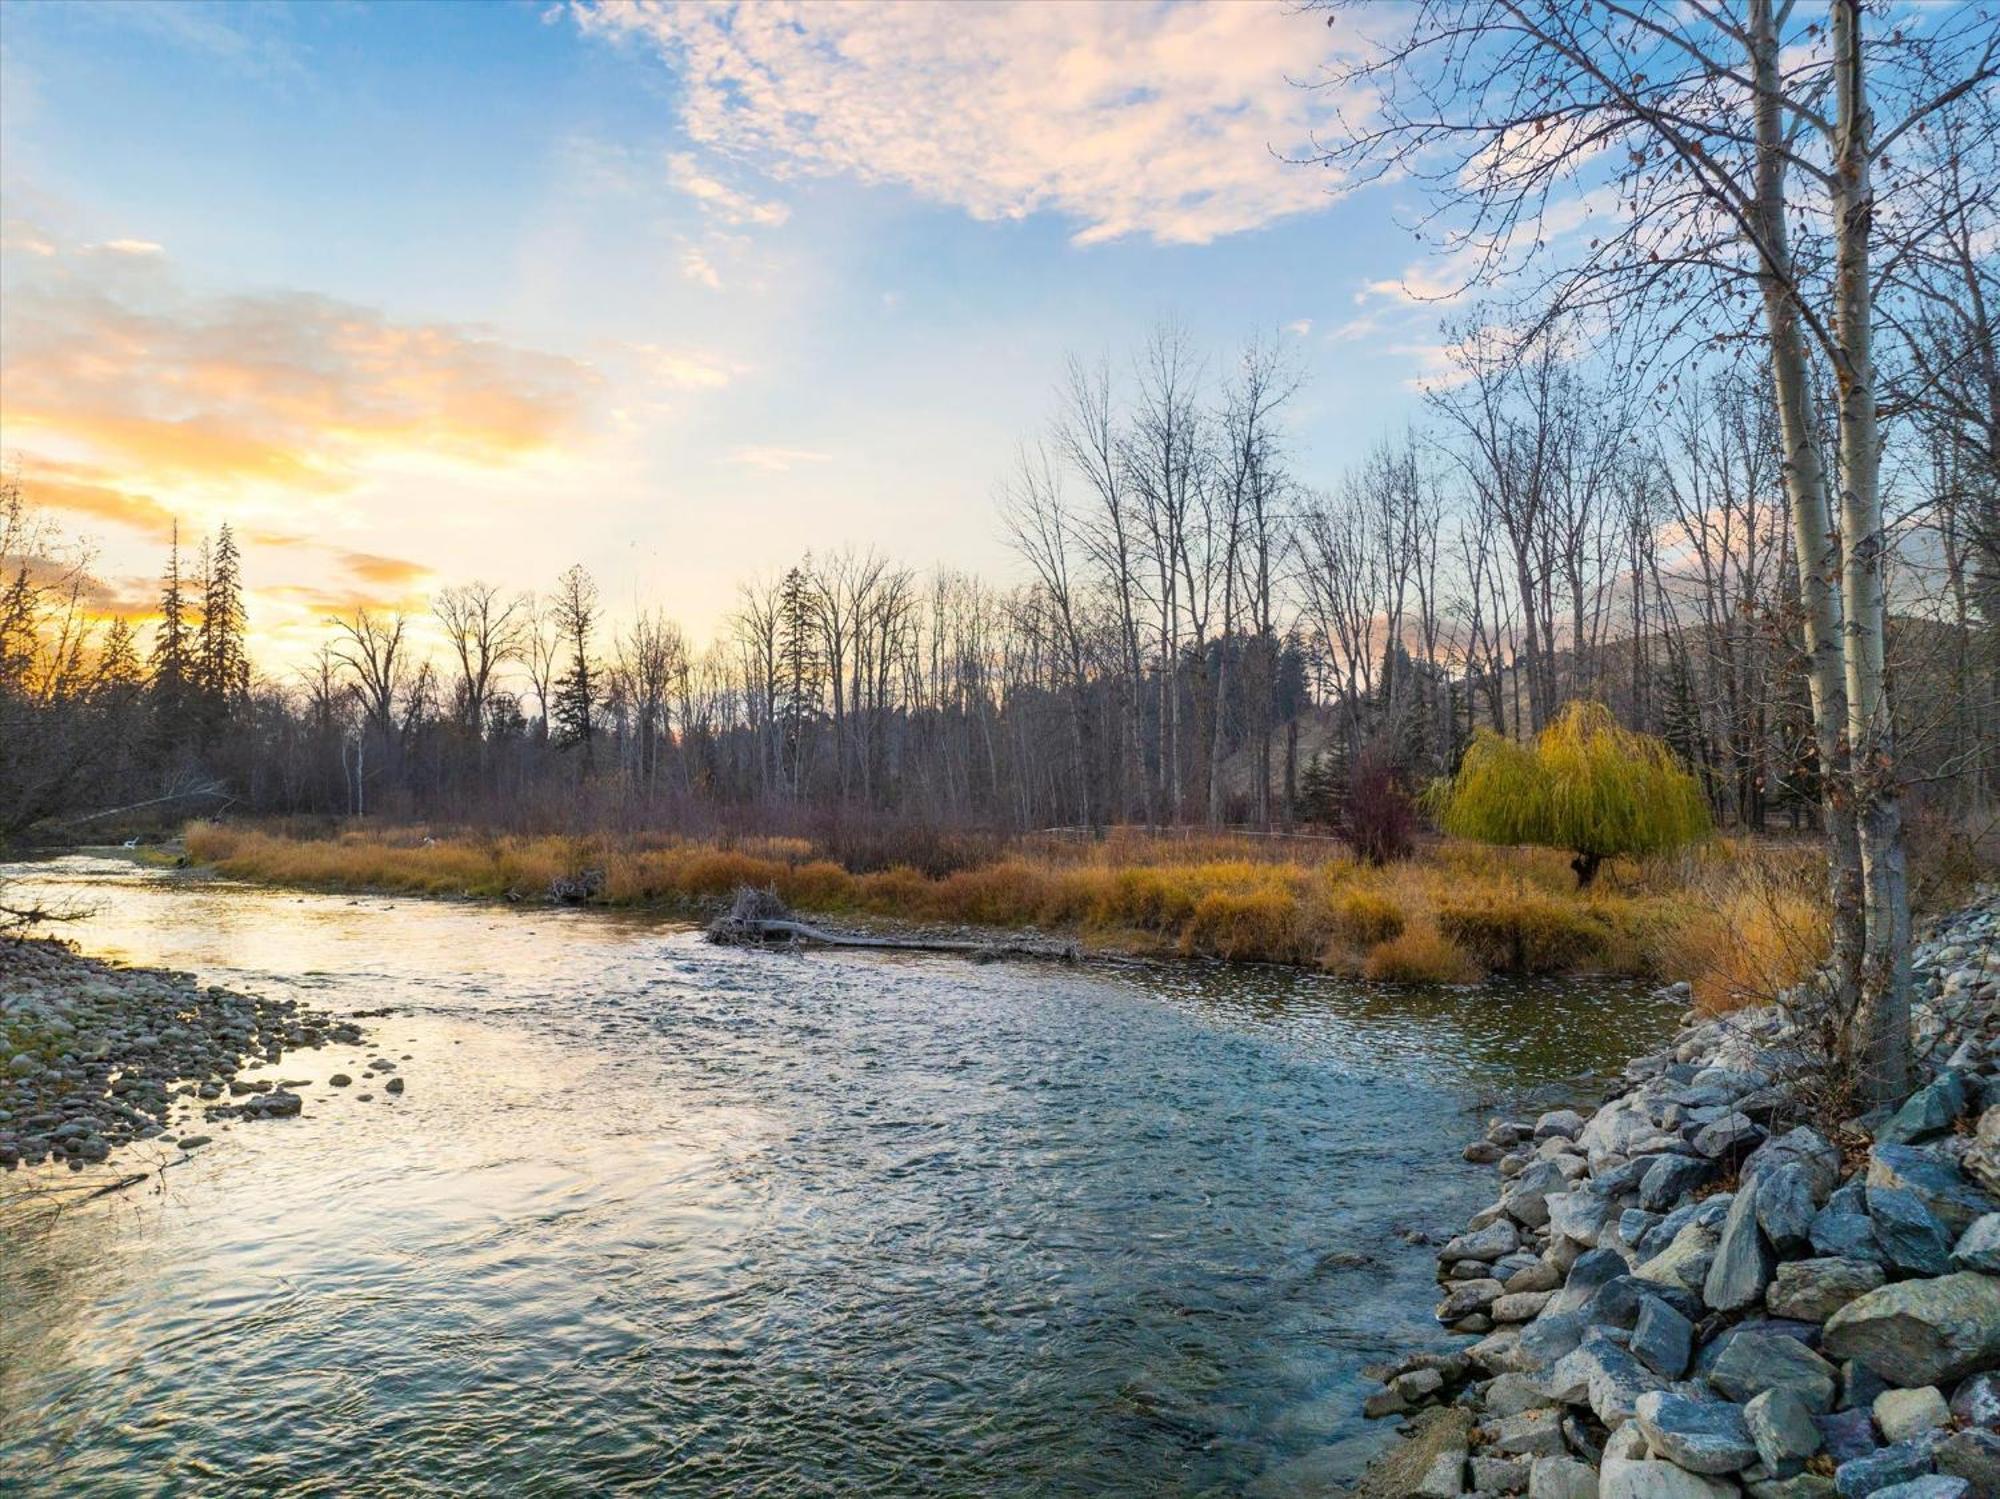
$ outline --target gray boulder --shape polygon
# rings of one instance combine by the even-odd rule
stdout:
[[[1867,1177],[1868,1187],[1896,1188],[1913,1193],[1955,1238],[1979,1218],[2000,1206],[1964,1174],[1953,1160],[1938,1151],[1915,1146],[1877,1144],[1871,1151]]]
[[[1702,1158],[1676,1154],[1664,1154],[1654,1158],[1641,1181],[1639,1189],[1639,1207],[1650,1212],[1665,1212],[1677,1207],[1687,1195],[1705,1184],[1718,1173],[1713,1162]]]
[[[1790,1477],[1801,1470],[1805,1462],[1820,1450],[1824,1442],[1809,1405],[1791,1388],[1774,1388],[1757,1395],[1744,1406],[1745,1422],[1764,1467],[1775,1477]]]
[[[1633,1355],[1655,1373],[1668,1380],[1679,1379],[1685,1372],[1692,1352],[1694,1329],[1690,1320],[1658,1298],[1646,1297],[1641,1304],[1629,1346]]]
[[[1885,1257],[1875,1235],[1873,1224],[1867,1213],[1865,1187],[1857,1182],[1841,1188],[1833,1193],[1815,1217],[1809,1233],[1810,1245],[1817,1255],[1885,1263]]]
[[[1779,1265],[1765,1299],[1773,1315],[1822,1323],[1847,1303],[1884,1283],[1885,1275],[1880,1266],[1867,1261],[1827,1257],[1790,1261]]]
[[[1951,1238],[1945,1226],[1915,1193],[1901,1189],[1870,1186],[1867,1190],[1867,1201],[1877,1240],[1890,1267],[1907,1274],[1933,1276],[1945,1273],[1950,1268]]]
[[[1633,1414],[1653,1453],[1693,1472],[1708,1474],[1733,1473],[1751,1465],[1760,1456],[1744,1417],[1744,1408],[1736,1404],[1695,1400],[1672,1392],[1656,1391],[1639,1396]]]
[[[1992,1427],[1972,1427],[1953,1433],[1938,1444],[1935,1451],[1936,1470],[1941,1474],[1961,1478],[1969,1483],[1976,1494],[1987,1496],[2000,1495],[2000,1430]]]
[[[1809,1245],[1811,1227],[1816,1214],[1812,1180],[1806,1166],[1796,1161],[1788,1161],[1756,1176],[1756,1213],[1758,1226],[1780,1256],[1802,1251]]]
[[[1704,1301],[1717,1310],[1733,1311],[1761,1302],[1775,1270],[1776,1260],[1759,1227],[1756,1208],[1763,1184],[1753,1181],[1743,1186],[1734,1196],[1703,1286]]]
[[[1734,1481],[1692,1473],[1671,1463],[1659,1461],[1639,1461],[1607,1457],[1601,1466],[1598,1499],[1734,1499],[1741,1492]]]
[[[1765,1138],[1765,1131],[1742,1112],[1732,1112],[1717,1119],[1700,1130],[1692,1141],[1697,1152],[1710,1160],[1739,1161],[1756,1149]]]
[[[1943,1395],[1934,1385],[1913,1389],[1888,1389],[1877,1396],[1873,1404],[1874,1419],[1885,1440],[1892,1444],[1912,1441],[1949,1423],[1951,1414]]]
[[[1974,1375],[1961,1382],[1952,1396],[1950,1404],[1953,1415],[1962,1424],[2000,1431],[2000,1373],[1989,1372]]]
[[[1599,1481],[1597,1472],[1588,1465],[1572,1458],[1551,1456],[1536,1459],[1530,1471],[1527,1490],[1529,1499],[1599,1499]]]
[[[1877,1144],[1909,1144],[1946,1132],[1966,1109],[1968,1099],[1965,1078],[1957,1072],[1946,1072],[1930,1084],[1916,1090],[1893,1116],[1874,1132]]]
[[[1831,1410],[1837,1386],[1837,1372],[1833,1366],[1794,1337],[1753,1326],[1736,1330],[1708,1372],[1709,1383],[1727,1398],[1742,1404],[1769,1389],[1791,1388],[1816,1412]]]
[[[1514,1222],[1502,1218],[1475,1232],[1461,1235],[1450,1240],[1439,1254],[1440,1261],[1448,1264],[1464,1260],[1494,1261],[1515,1251],[1519,1245],[1519,1234]]]
[[[1864,1499],[1881,1491],[1929,1475],[1933,1470],[1933,1458],[1928,1448],[1912,1443],[1885,1447],[1869,1455],[1841,1463],[1835,1471],[1835,1485],[1841,1499]]]
[[[1822,1346],[1835,1357],[1860,1359],[1897,1385],[1912,1387],[1941,1383],[2000,1365],[2000,1278],[1961,1272],[1932,1279],[1892,1283],[1867,1293],[1843,1307],[1826,1324]]]
[[[1989,1213],[1976,1220],[1958,1239],[1951,1256],[1954,1268],[2000,1275],[2000,1213]]]
[[[1928,1475],[1910,1481],[1874,1491],[1873,1499],[1975,1499],[1971,1485],[1961,1479],[1940,1475]]]

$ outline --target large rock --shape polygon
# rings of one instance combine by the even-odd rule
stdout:
[[[1530,1228],[1541,1227],[1548,1222],[1547,1198],[1550,1194],[1567,1192],[1569,1180],[1555,1161],[1541,1160],[1530,1165],[1514,1178],[1503,1195],[1501,1205],[1507,1213],[1519,1223]]]
[[[1694,1329],[1690,1320],[1658,1298],[1645,1297],[1636,1318],[1629,1350],[1653,1372],[1668,1380],[1679,1379],[1685,1372],[1692,1352]]]
[[[1950,1129],[1967,1104],[1966,1079],[1959,1073],[1947,1072],[1931,1083],[1915,1091],[1895,1114],[1874,1132],[1877,1144],[1909,1144],[1940,1134]]]
[[[2000,1213],[1989,1213],[1976,1220],[1959,1238],[1952,1252],[1952,1264],[1957,1269],[2000,1275]]]
[[[1867,1214],[1865,1187],[1857,1182],[1841,1188],[1832,1194],[1816,1216],[1810,1230],[1810,1244],[1817,1255],[1885,1263],[1885,1257],[1875,1235],[1873,1223]]]
[[[1868,1455],[1841,1463],[1835,1471],[1836,1489],[1843,1499],[1864,1499],[1885,1489],[1917,1479],[1933,1472],[1933,1457],[1928,1448],[1915,1443],[1885,1447]]]
[[[1901,1189],[1871,1186],[1867,1190],[1867,1202],[1877,1240],[1890,1267],[1906,1274],[1933,1276],[1945,1273],[1949,1268],[1952,1235],[1917,1194]]]
[[[1931,1279],[1906,1281],[1882,1286],[1847,1304],[1826,1323],[1822,1346],[1836,1358],[1857,1358],[1899,1386],[1912,1387],[1941,1383],[2000,1364],[2000,1279],[1967,1271]]]
[[[1679,1205],[1686,1196],[1712,1179],[1719,1171],[1713,1162],[1703,1158],[1677,1154],[1664,1154],[1654,1158],[1641,1181],[1639,1189],[1639,1207],[1650,1212],[1665,1212]]]
[[[1869,1188],[1894,1188],[1914,1193],[1954,1238],[1965,1231],[1979,1217],[2000,1208],[1999,1204],[1969,1179],[1949,1157],[1937,1151],[1914,1146],[1878,1144],[1871,1150],[1867,1178]]]
[[[1873,1499],[1977,1499],[1970,1484],[1961,1479],[1940,1475],[1927,1475],[1910,1481],[1873,1491]]]
[[[1654,1391],[1638,1397],[1634,1414],[1652,1452],[1694,1472],[1708,1474],[1733,1473],[1749,1466],[1760,1456],[1744,1417],[1744,1407],[1731,1403],[1695,1400],[1672,1392]]]
[[[1983,1499],[2000,1496],[2000,1431],[1989,1427],[1974,1427],[1956,1432],[1938,1444],[1934,1453],[1938,1473],[1965,1479]]]
[[[1951,1419],[1951,1413],[1942,1393],[1933,1385],[1919,1388],[1884,1390],[1873,1402],[1874,1419],[1885,1440],[1892,1444],[1914,1440],[1947,1424]]]
[[[1587,1337],[1576,1350],[1559,1361],[1549,1373],[1545,1384],[1552,1396],[1569,1404],[1588,1404],[1595,1416],[1609,1428],[1631,1418],[1641,1397],[1660,1388],[1662,1380],[1639,1361],[1627,1349],[1599,1334]]]
[[[1734,1112],[1715,1120],[1699,1131],[1693,1142],[1698,1153],[1712,1160],[1733,1162],[1742,1160],[1754,1151],[1765,1139],[1765,1131],[1745,1114]]]
[[[1599,1480],[1597,1472],[1588,1465],[1572,1458],[1551,1456],[1536,1459],[1528,1477],[1528,1499],[1599,1499]]]
[[[1975,1375],[1961,1382],[1952,1396],[1950,1404],[1953,1415],[1961,1424],[2000,1431],[2000,1372],[1989,1372]]]
[[[1812,1179],[1807,1167],[1798,1161],[1787,1161],[1755,1176],[1757,1223],[1779,1256],[1803,1251],[1809,1244],[1811,1226],[1817,1210]]]
[[[1771,1388],[1791,1388],[1815,1411],[1830,1410],[1837,1387],[1837,1370],[1795,1337],[1755,1327],[1744,1327],[1734,1332],[1708,1372],[1709,1383],[1730,1400],[1743,1403]]]
[[[1762,1301],[1775,1269],[1775,1258],[1759,1227],[1756,1207],[1762,1184],[1753,1181],[1742,1186],[1733,1199],[1702,1289],[1705,1302],[1714,1309],[1725,1311],[1739,1310]]]
[[[1586,1246],[1596,1246],[1613,1206],[1608,1198],[1586,1189],[1578,1189],[1569,1192],[1550,1194],[1545,1198],[1549,1231]]]
[[[1639,1278],[1698,1292],[1703,1288],[1715,1256],[1719,1235],[1716,1230],[1699,1221],[1690,1221],[1680,1230],[1667,1247],[1640,1265],[1635,1273]]]
[[[1744,1406],[1745,1422],[1763,1465],[1772,1475],[1782,1478],[1797,1474],[1807,1460],[1820,1451],[1824,1442],[1809,1405],[1793,1388],[1774,1388],[1757,1395]]]
[[[1506,1218],[1502,1218],[1475,1232],[1461,1235],[1450,1240],[1439,1254],[1440,1261],[1447,1264],[1468,1260],[1491,1262],[1515,1251],[1519,1245],[1519,1234],[1515,1224]]]
[[[1780,1263],[1765,1299],[1773,1315],[1821,1323],[1857,1297],[1882,1285],[1886,1278],[1880,1266],[1866,1261],[1834,1258],[1814,1258]]]
[[[1664,1461],[1636,1461],[1607,1457],[1601,1466],[1598,1499],[1733,1499],[1742,1492],[1733,1481],[1696,1474]]]
[[[1805,1169],[1815,1204],[1822,1204],[1838,1185],[1842,1168],[1842,1156],[1838,1147],[1810,1127],[1800,1125],[1784,1135],[1769,1139],[1745,1161],[1743,1171],[1745,1177],[1767,1175],[1782,1165],[1795,1164]]]

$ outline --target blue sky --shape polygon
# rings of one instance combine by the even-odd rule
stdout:
[[[302,653],[326,611],[366,601],[417,608],[428,587],[476,575],[528,589],[581,560],[614,606],[659,605],[705,636],[745,576],[841,544],[1012,575],[990,499],[1018,443],[1044,423],[1065,353],[1108,354],[1120,369],[1161,317],[1179,319],[1223,364],[1247,336],[1284,329],[1309,379],[1291,414],[1302,478],[1320,484],[1411,415],[1440,312],[1395,290],[1418,254],[1385,188],[1330,198],[1322,172],[1281,163],[1333,101],[1295,86],[1331,46],[1322,20],[1273,5],[641,9],[502,4],[111,5],[4,2],[0,7],[6,303],[0,445],[31,487],[102,543],[101,570],[121,599],[148,593],[166,516],[199,533],[227,518],[246,534],[254,619],[275,652]]]

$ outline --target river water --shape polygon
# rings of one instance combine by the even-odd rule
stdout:
[[[1430,1321],[1432,1259],[1412,1238],[1449,1232],[1490,1192],[1489,1173],[1457,1158],[1487,1112],[1556,1098],[1665,1034],[1672,1011],[1619,982],[1404,990],[1276,969],[1182,964],[1104,971],[858,954],[779,955],[711,948],[683,925],[599,913],[287,892],[77,855],[6,870],[36,893],[88,910],[69,933],[86,949],[340,1012],[394,1007],[364,1046],[287,1055],[276,1073],[311,1080],[303,1118],[213,1128],[216,1142],[131,1191],[0,1230],[0,1492],[51,1494],[1293,1495],[1336,1491],[1388,1435],[1359,1421],[1363,1364],[1440,1338]],[[403,1097],[322,1085],[379,1053],[402,1058]]]

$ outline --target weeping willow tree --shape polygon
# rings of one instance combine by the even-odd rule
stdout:
[[[1621,727],[1604,704],[1581,701],[1570,703],[1529,747],[1482,729],[1468,746],[1456,777],[1435,782],[1425,796],[1426,806],[1444,830],[1452,835],[1494,844],[1537,844],[1572,850],[1579,888],[1590,885],[1605,858],[1660,852],[1698,840],[1711,830],[1708,809],[1697,783],[1660,739]]]

